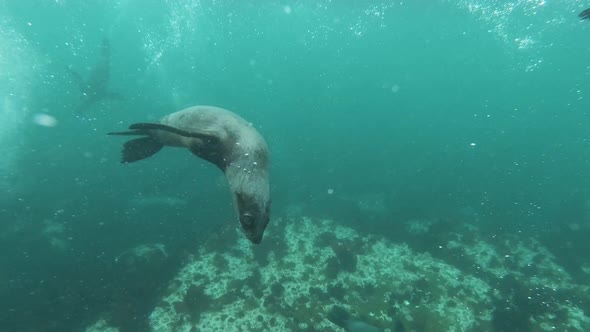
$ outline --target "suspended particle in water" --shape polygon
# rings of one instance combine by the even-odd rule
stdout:
[[[477,144],[473,142],[469,144],[471,147],[475,147],[476,145]]]
[[[37,124],[46,127],[55,127],[57,124],[57,119],[54,117],[50,115],[42,113],[37,113],[39,114],[35,114],[33,118],[33,122]]]
[[[334,189],[330,188],[327,190],[327,192],[330,196],[331,195],[334,193]]]
[[[391,91],[394,93],[395,93],[399,92],[400,88],[401,87],[397,84],[395,84],[391,87]]]
[[[292,8],[291,7],[287,5],[288,6],[284,6],[283,9],[286,14],[290,14],[292,12]]]

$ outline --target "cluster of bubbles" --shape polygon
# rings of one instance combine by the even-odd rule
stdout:
[[[180,47],[185,41],[195,34],[200,18],[200,14],[203,13],[203,6],[200,0],[166,0],[163,12],[160,13],[163,26],[157,26],[155,30],[152,22],[146,22],[147,25],[140,28],[145,31],[144,38],[144,48],[147,54],[147,62],[151,68],[160,64],[160,60],[164,54],[168,49]]]
[[[495,37],[503,42],[507,51],[521,58],[518,65],[520,69],[527,71],[533,71],[541,66],[544,62],[543,54],[546,49],[555,47],[554,36],[564,35],[562,29],[577,22],[575,13],[580,9],[580,4],[575,1],[558,0],[549,2],[545,0],[512,0],[508,1],[488,0],[462,0],[457,2],[458,6],[465,10],[484,26]]]
[[[346,17],[340,17],[331,15],[340,5],[330,0],[324,1],[317,1],[313,7],[306,3],[306,8],[296,8],[293,10],[303,11],[309,16],[314,23],[315,28],[307,31],[309,41],[324,41],[335,35],[344,34],[348,34],[357,38],[361,38],[365,36],[371,28],[376,27],[383,28],[387,27],[385,19],[389,11],[396,7],[403,6],[403,1],[384,1],[380,3],[374,3],[368,2],[365,4],[357,3],[353,6],[349,5],[346,8]]]

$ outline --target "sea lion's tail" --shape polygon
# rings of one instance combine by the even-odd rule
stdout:
[[[150,157],[162,149],[164,145],[150,135],[148,131],[141,129],[137,129],[133,130],[120,132],[111,132],[106,135],[139,136],[147,136],[145,137],[129,140],[123,146],[121,163],[130,163]]]

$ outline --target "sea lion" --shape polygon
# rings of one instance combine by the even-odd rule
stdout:
[[[197,156],[214,164],[223,171],[228,181],[241,226],[248,239],[255,244],[260,243],[270,216],[269,167],[268,148],[266,142],[254,127],[233,112],[213,106],[194,106],[168,115],[162,118],[159,123],[137,123],[130,126],[130,131],[108,133],[108,135],[139,135],[144,137],[128,141],[124,144],[121,163],[130,163],[144,159],[156,153],[165,146],[184,147]]]
[[[586,8],[588,9],[583,10],[578,16],[583,20],[586,19],[590,19],[590,8]]]
[[[78,84],[80,91],[82,100],[75,112],[83,112],[87,110],[93,105],[104,100],[110,99],[113,100],[120,100],[124,99],[122,95],[118,93],[109,90],[108,85],[110,77],[111,48],[110,43],[107,39],[104,39],[102,43],[100,57],[98,61],[91,71],[86,81],[78,72],[77,72],[70,68],[67,69],[73,79]]]

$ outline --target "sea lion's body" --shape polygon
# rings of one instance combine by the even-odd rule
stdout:
[[[238,213],[241,225],[247,237],[254,243],[260,242],[269,219],[270,208],[268,147],[261,135],[246,121],[234,113],[224,109],[210,106],[194,106],[165,116],[158,124],[150,123],[138,123],[130,126],[131,131],[110,133],[112,135],[140,135],[144,137],[125,142],[122,163],[129,163],[144,159],[158,152],[163,146],[184,147],[199,157],[216,165],[225,173]]]

